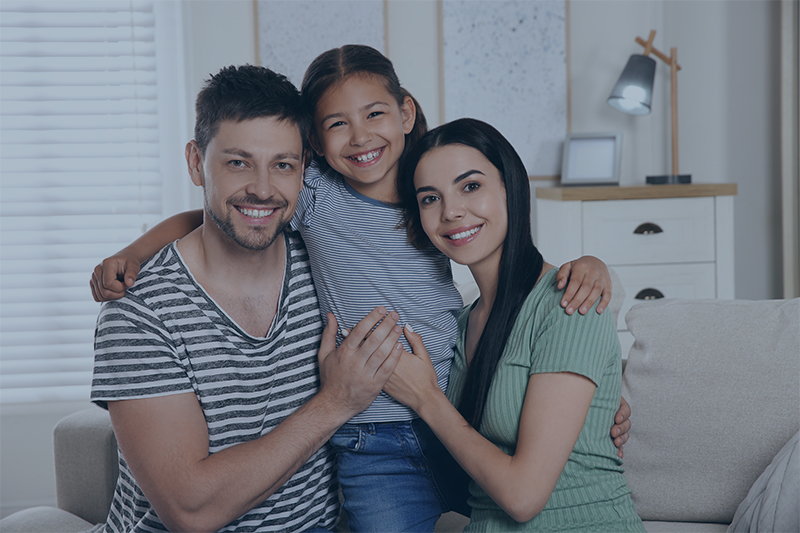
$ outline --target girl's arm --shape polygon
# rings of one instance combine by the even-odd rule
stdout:
[[[594,383],[586,377],[571,373],[533,374],[530,378],[522,413],[517,447],[514,455],[509,456],[471,427],[438,387],[435,374],[420,337],[406,328],[406,337],[414,349],[415,354],[404,353],[398,366],[384,389],[396,399],[412,407],[429,426],[463,468],[505,512],[518,522],[529,521],[545,507],[583,427],[596,387]]]
[[[121,250],[117,254],[105,259],[95,267],[90,282],[93,297],[95,301],[100,302],[122,298],[126,290],[133,285],[142,263],[167,245],[175,240],[183,237],[201,225],[203,220],[203,210],[193,210],[175,215],[159,223],[129,245]]]
[[[607,307],[611,299],[612,281],[606,264],[598,258],[591,256],[584,256],[561,266],[557,275],[559,289],[566,288],[561,304],[570,316],[577,309],[580,313],[585,315],[598,299],[602,299],[595,310],[600,314]]]

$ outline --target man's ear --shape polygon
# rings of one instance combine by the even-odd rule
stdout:
[[[406,96],[401,107],[401,111],[403,119],[403,128],[405,135],[411,132],[415,124],[416,118],[416,106],[413,99],[409,96]]]
[[[197,186],[204,187],[203,156],[199,147],[195,140],[192,140],[187,143],[185,150],[185,155],[189,173],[193,183]]]

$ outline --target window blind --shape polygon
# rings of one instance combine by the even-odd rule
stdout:
[[[0,5],[0,403],[79,400],[89,398],[93,357],[93,333],[99,306],[92,299],[88,283],[92,269],[101,259],[119,250],[164,216],[164,169],[176,163],[171,155],[169,165],[162,156],[165,106],[161,55],[176,57],[176,50],[166,50],[157,37],[157,8],[152,1],[107,0],[73,1],[4,0]]]

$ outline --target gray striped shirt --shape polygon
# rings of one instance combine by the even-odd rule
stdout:
[[[265,339],[248,335],[219,307],[193,278],[173,243],[164,248],[143,267],[135,284],[121,300],[104,303],[99,315],[95,338],[95,363],[91,399],[104,408],[108,401],[155,397],[188,392],[196,394],[208,425],[210,454],[269,433],[317,392],[319,384],[316,363],[322,327],[317,300],[304,244],[296,233],[285,234],[287,254],[286,270],[277,313]],[[220,531],[297,531],[319,527],[331,528],[339,512],[332,457],[327,444],[310,458],[275,494]],[[120,454],[120,474],[105,531],[165,531]]]
[[[307,171],[292,226],[301,233],[308,249],[322,314],[333,313],[340,327],[351,328],[377,306],[381,305],[400,314],[400,325],[409,323],[423,339],[438,376],[440,388],[446,389],[457,331],[456,317],[462,306],[462,298],[453,283],[449,259],[434,248],[421,252],[408,243],[405,228],[398,227],[403,217],[402,208],[365,197],[350,187],[336,171],[328,170],[323,173],[315,162]],[[414,411],[381,392],[371,406],[352,419],[349,423],[367,423],[411,420],[416,417]],[[400,338],[406,349],[411,349],[405,338]]]

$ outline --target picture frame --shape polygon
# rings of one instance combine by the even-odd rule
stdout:
[[[620,178],[620,169],[622,138],[622,132],[605,132],[601,133],[571,133],[566,136],[563,151],[561,182],[563,186],[584,185],[618,185]]]

